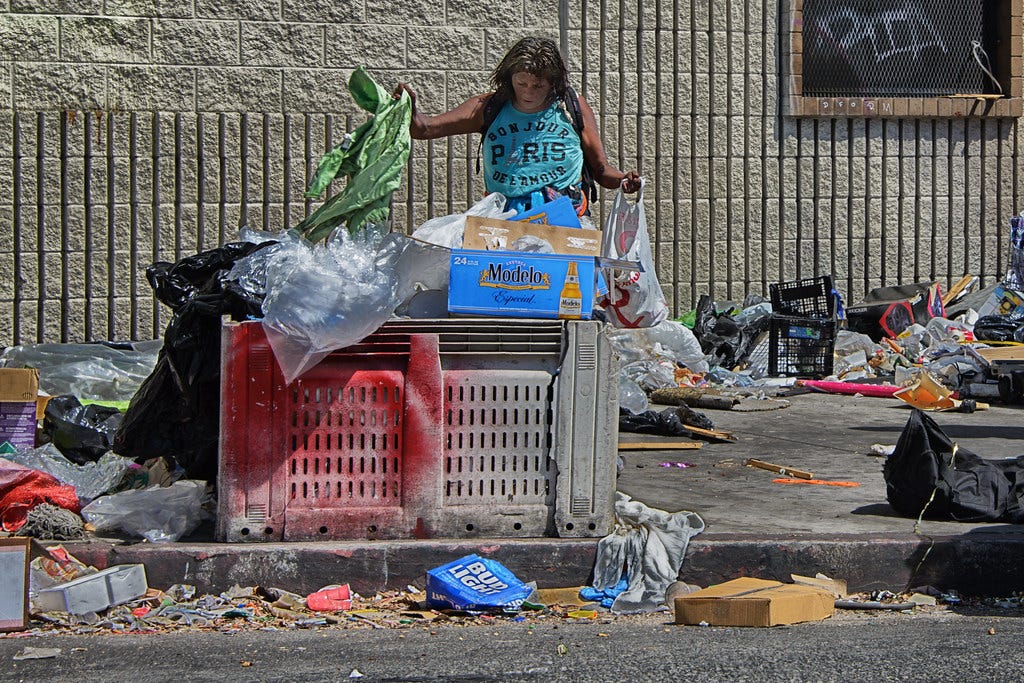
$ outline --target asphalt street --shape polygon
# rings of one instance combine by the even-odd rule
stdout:
[[[842,612],[825,621],[774,628],[726,628],[672,625],[666,613],[601,621],[529,624],[504,621],[479,627],[430,626],[396,630],[303,630],[230,633],[191,631],[159,635],[99,635],[0,640],[0,679],[7,681],[43,681],[77,683],[88,680],[121,681],[339,681],[580,681],[591,682],[700,680],[705,681],[832,681],[878,683],[884,681],[1019,681],[1024,679],[1020,643],[1024,637],[1024,614],[1019,608],[985,613],[930,608],[914,613]],[[60,649],[60,653],[49,659],[13,661],[27,647]]]

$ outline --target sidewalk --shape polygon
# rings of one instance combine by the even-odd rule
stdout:
[[[618,490],[659,509],[696,511],[704,518],[708,529],[692,541],[680,575],[687,582],[706,585],[741,576],[787,580],[790,573],[827,575],[848,580],[851,591],[928,584],[969,594],[1007,595],[1020,588],[1019,567],[1024,565],[1024,526],[924,521],[915,536],[915,520],[895,515],[886,502],[882,457],[871,454],[871,444],[895,444],[911,411],[896,399],[807,394],[791,397],[789,408],[758,412],[704,411],[718,429],[734,433],[738,443],[706,444],[699,450],[624,451]],[[223,591],[235,583],[272,585],[303,593],[331,583],[348,582],[360,593],[421,583],[426,570],[472,551],[498,559],[524,580],[535,580],[543,587],[586,584],[594,562],[597,539],[510,539],[249,544],[187,543],[160,545],[95,542],[65,544],[81,559],[98,567],[143,561],[152,586],[193,583],[201,590]],[[971,414],[943,413],[933,416],[950,438],[986,458],[1024,454],[1023,414],[1019,408],[997,406]],[[859,482],[859,487],[775,484],[772,472],[743,466],[749,457],[813,472],[816,479]],[[623,433],[619,441],[684,441]],[[693,463],[693,467],[660,467],[663,462]]]

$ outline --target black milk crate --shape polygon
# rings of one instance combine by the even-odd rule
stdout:
[[[771,303],[775,313],[784,315],[823,318],[833,318],[836,314],[836,302],[833,293],[833,281],[830,274],[818,277],[778,283],[769,285]]]
[[[772,376],[787,376],[807,378],[822,378],[832,374],[836,323],[835,318],[820,318],[789,316],[773,314],[770,319],[768,372]]]

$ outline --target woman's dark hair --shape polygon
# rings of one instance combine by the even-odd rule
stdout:
[[[497,96],[503,100],[511,99],[513,94],[512,77],[515,73],[526,72],[534,76],[548,79],[553,86],[547,103],[562,99],[568,87],[568,71],[557,45],[550,39],[538,37],[528,37],[520,40],[509,50],[491,74],[491,82]]]

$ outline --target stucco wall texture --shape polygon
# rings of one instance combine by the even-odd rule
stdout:
[[[780,99],[787,70],[789,3],[714,0],[710,3],[571,1],[560,25],[558,0],[336,2],[302,0],[0,0],[0,224],[6,237],[0,247],[0,344],[150,338],[161,335],[170,311],[153,300],[144,269],[155,260],[174,261],[233,239],[240,224],[276,231],[291,226],[317,205],[302,195],[318,157],[365,117],[348,96],[347,77],[360,64],[386,88],[405,80],[417,90],[422,110],[435,114],[487,89],[488,72],[517,38],[534,33],[565,41],[576,88],[594,105],[610,159],[623,169],[636,168],[648,179],[645,203],[660,281],[677,315],[684,313],[705,292],[721,300],[765,293],[772,282],[832,273],[847,299],[855,302],[873,286],[937,279],[945,286],[970,272],[989,284],[1001,275],[1007,260],[1009,214],[1020,210],[1018,118],[795,118],[782,115]],[[395,198],[394,227],[409,231],[430,216],[463,211],[483,195],[483,182],[476,173],[477,135],[415,144],[406,182]],[[613,193],[604,191],[595,218],[600,222]]]

